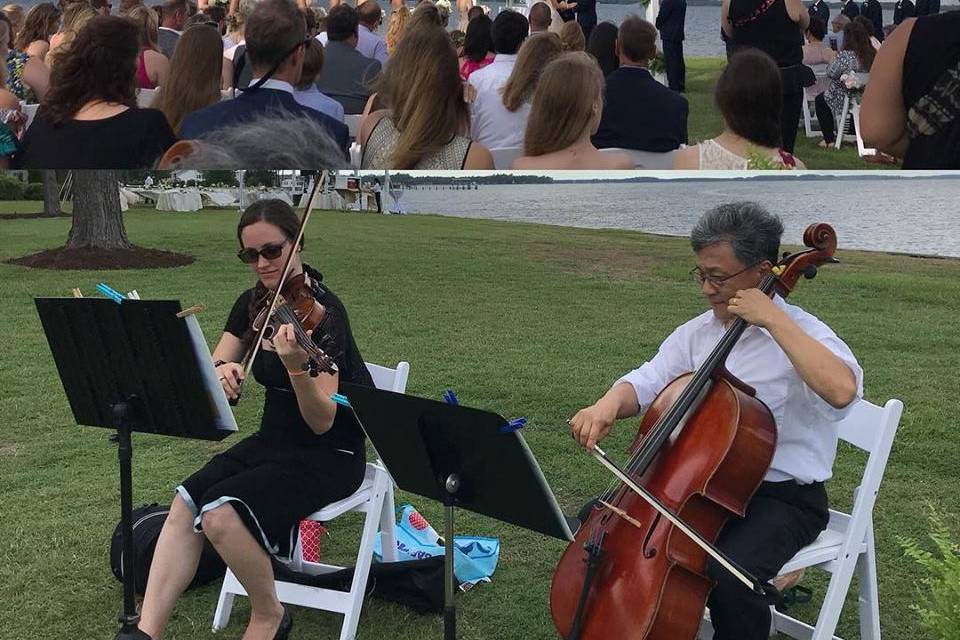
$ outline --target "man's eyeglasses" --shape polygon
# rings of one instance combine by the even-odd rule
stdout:
[[[245,248],[239,251],[237,255],[240,260],[247,264],[252,264],[258,261],[260,256],[268,260],[273,260],[277,258],[282,254],[286,241],[280,244],[267,244],[258,250],[254,248]]]
[[[711,276],[705,273],[698,267],[694,267],[689,273],[690,280],[701,286],[705,283],[709,283],[713,288],[718,289],[722,287],[727,281],[737,276],[742,274],[757,265],[750,265],[735,273],[727,276]]]

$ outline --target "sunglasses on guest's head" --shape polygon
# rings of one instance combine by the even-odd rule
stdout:
[[[245,248],[240,250],[237,254],[239,259],[243,262],[249,264],[257,262],[261,256],[268,260],[272,260],[278,258],[283,253],[283,248],[288,241],[278,244],[267,244],[258,250],[254,248]]]

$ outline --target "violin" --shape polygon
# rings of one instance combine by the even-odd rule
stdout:
[[[766,474],[776,446],[777,431],[773,415],[751,387],[728,372],[724,362],[749,324],[741,318],[736,319],[698,370],[678,377],[663,389],[644,414],[625,469],[619,467],[597,446],[591,454],[619,479],[592,507],[557,566],[551,587],[551,613],[556,628],[565,640],[628,638],[632,640],[692,640],[696,637],[713,582],[706,573],[710,557],[760,596],[772,596],[777,592],[736,565],[713,545],[729,517],[744,516],[747,505]],[[828,224],[816,224],[805,229],[804,242],[809,249],[783,258],[757,287],[768,296],[789,294],[801,277],[814,278],[821,263],[835,262],[836,234]]]

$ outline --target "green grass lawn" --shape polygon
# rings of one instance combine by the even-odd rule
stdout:
[[[571,512],[608,485],[608,476],[568,435],[565,419],[603,393],[618,376],[645,360],[673,328],[705,308],[697,289],[685,278],[692,261],[686,241],[627,231],[578,229],[426,216],[381,217],[319,211],[309,230],[305,255],[346,303],[364,359],[389,365],[403,358],[412,364],[408,392],[437,399],[450,386],[465,404],[530,419],[523,433],[565,511]],[[67,295],[74,286],[93,296],[95,284],[103,279],[119,290],[207,305],[199,320],[211,345],[216,341],[235,297],[252,282],[249,271],[235,259],[235,214],[224,212],[177,214],[138,210],[126,215],[130,240],[144,246],[190,253],[198,259],[189,266],[165,271],[53,272],[0,264],[0,323],[9,334],[0,344],[0,639],[109,638],[115,631],[122,590],[108,568],[108,540],[118,518],[117,453],[105,430],[75,426],[34,308],[33,296]],[[882,623],[886,640],[934,639],[924,635],[910,606],[918,600],[919,569],[902,555],[894,537],[922,538],[927,530],[925,501],[950,511],[950,526],[958,530],[957,370],[960,363],[960,262],[841,250],[841,264],[824,267],[819,278],[800,284],[794,300],[825,320],[850,344],[866,371],[866,398],[879,404],[894,396],[904,400],[906,408],[875,511]],[[458,597],[460,639],[555,639],[548,606],[550,580],[564,543],[461,511],[457,527],[462,534],[498,536],[502,542],[501,562],[492,581]],[[210,457],[256,429],[262,394],[252,384],[235,412],[242,432],[218,444],[137,434],[134,438],[134,504],[171,501],[173,487]],[[359,638],[441,638],[442,621],[372,599],[364,606]],[[0,220],[0,261],[63,244],[71,221],[61,220]],[[184,595],[169,626],[168,638],[208,638],[219,582]],[[847,510],[864,458],[843,446],[829,488],[834,506]],[[335,638],[340,616],[296,608],[294,638]],[[356,534],[358,519],[335,520],[323,554],[339,561]],[[621,457],[638,423],[628,419],[608,439],[606,449]],[[442,525],[441,507],[415,496],[398,495],[397,506],[411,500],[437,528]],[[249,610],[241,598],[229,626],[218,638],[240,639]],[[856,599],[850,596],[838,636],[857,638]],[[805,583],[821,598],[826,581],[811,573]],[[794,610],[810,622],[819,610],[814,603]]]
[[[723,58],[701,57],[686,57],[685,61],[686,65],[686,97],[689,103],[688,130],[689,141],[691,145],[703,140],[715,137],[723,131],[723,122],[722,117],[714,102],[714,89],[718,78],[726,63]],[[883,165],[864,161],[858,156],[856,145],[847,143],[840,150],[819,148],[820,137],[806,138],[801,124],[798,134],[795,150],[796,157],[803,161],[808,169],[862,170],[883,168]]]

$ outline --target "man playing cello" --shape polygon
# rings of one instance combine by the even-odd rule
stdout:
[[[756,396],[770,408],[776,422],[777,440],[772,462],[763,481],[747,507],[745,517],[729,519],[716,541],[717,548],[761,581],[771,580],[797,551],[813,541],[826,526],[829,516],[824,482],[830,477],[838,439],[836,424],[863,394],[862,370],[850,349],[823,321],[776,296],[772,300],[756,287],[777,262],[783,227],[781,220],[755,203],[734,203],[717,207],[705,213],[690,233],[697,264],[691,273],[712,308],[680,326],[665,340],[653,358],[621,378],[594,404],[579,411],[570,422],[574,438],[589,451],[610,432],[616,419],[639,415],[674,378],[698,368],[723,336],[727,326],[738,317],[750,323],[725,363],[731,374],[756,389]],[[716,640],[756,640],[768,638],[770,623],[769,602],[746,587],[712,560],[707,571],[716,584],[707,600]]]

